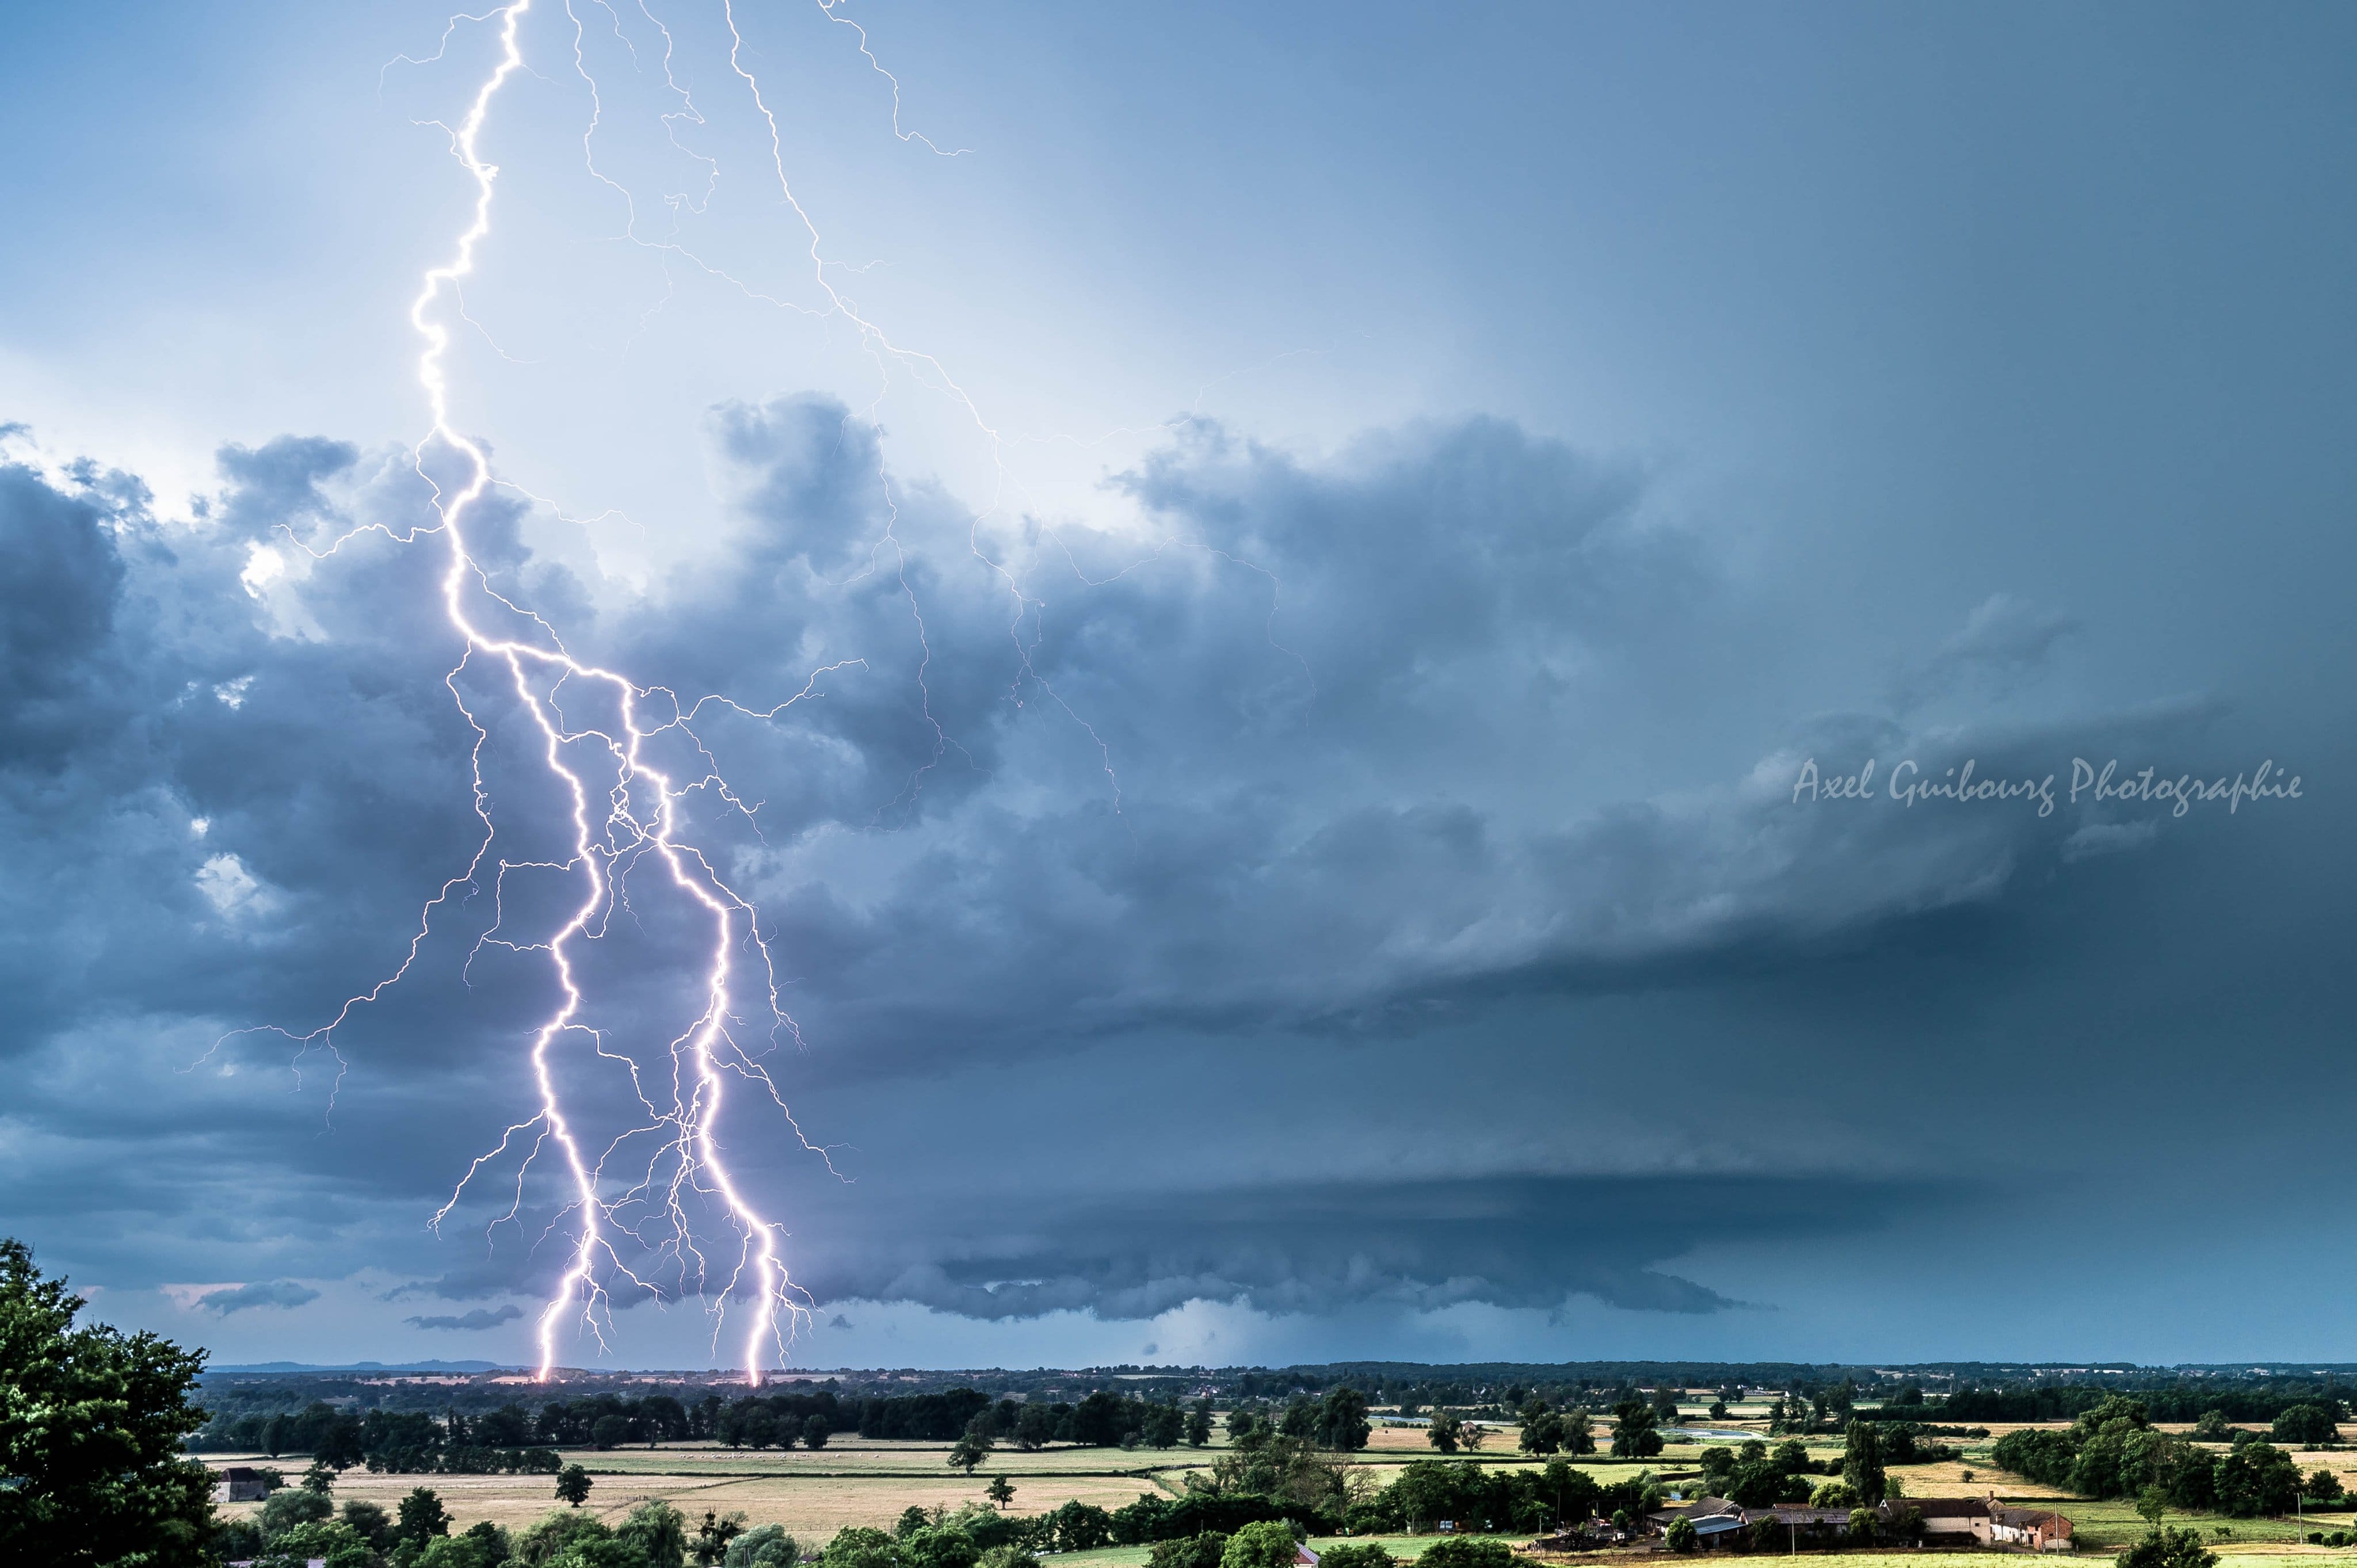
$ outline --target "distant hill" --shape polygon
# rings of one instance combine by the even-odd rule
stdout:
[[[366,1361],[331,1365],[279,1361],[242,1364],[214,1365],[206,1369],[210,1373],[240,1374],[354,1373],[361,1372],[470,1374],[512,1369],[507,1364],[480,1360],[425,1360],[394,1363]]]

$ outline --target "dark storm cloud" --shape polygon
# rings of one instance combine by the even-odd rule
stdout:
[[[319,1298],[321,1292],[290,1280],[254,1283],[206,1293],[198,1297],[198,1305],[205,1311],[220,1316],[257,1307],[296,1308]]]
[[[476,1308],[460,1315],[414,1316],[404,1320],[410,1326],[434,1330],[479,1331],[490,1330],[522,1317],[522,1310],[511,1303],[495,1309]]]
[[[2050,768],[2058,746],[2196,745],[2213,710],[2193,702],[2040,725],[1979,703],[2035,676],[2068,629],[2057,613],[1996,598],[1925,656],[1894,709],[1790,720],[1769,752],[1670,792],[1587,783],[1564,805],[1517,796],[1514,777],[1640,735],[1657,721],[1613,694],[1684,660],[1739,664],[1732,596],[1691,536],[1651,519],[1643,477],[1491,420],[1399,430],[1317,466],[1200,427],[1116,485],[1157,531],[1143,542],[1042,525],[976,534],[954,499],[883,474],[874,431],[808,398],[719,413],[737,531],[639,597],[590,589],[532,549],[525,510],[495,491],[475,530],[491,585],[561,623],[570,642],[683,694],[722,691],[770,716],[707,707],[694,730],[748,810],[701,792],[682,803],[759,906],[807,1050],[771,1058],[800,1085],[929,1075],[983,1055],[1005,1064],[1156,1026],[1219,1033],[1412,1031],[1516,992],[1591,993],[1706,983],[1715,973],[1799,967],[1955,909],[2003,909],[2121,826],[2097,810],[1910,812],[1794,805],[1796,771],[1909,754],[1932,771],[1974,757],[1984,773]],[[249,1026],[314,1027],[403,960],[422,908],[474,853],[467,725],[443,683],[460,654],[436,598],[439,541],[393,542],[432,518],[408,463],[293,438],[222,454],[225,490],[191,525],[158,524],[124,477],[0,468],[0,713],[5,940],[16,1219],[113,1214],[121,1262],[203,1250],[317,1276],[369,1263],[426,1276],[415,1225],[529,1096],[513,1042],[551,993],[537,964],[479,939],[544,919],[553,884],[487,874],[436,905],[412,971],[325,1047]],[[1079,1307],[1146,1316],[1198,1295],[1301,1312],[1357,1301],[1553,1306],[1575,1292],[1627,1308],[1707,1313],[1727,1298],[1664,1270],[1721,1215],[1828,1236],[1890,1216],[1904,1180],[1501,1176],[1455,1183],[1302,1181],[1134,1209],[1059,1208],[1033,1232],[906,1217],[909,1248],[876,1250],[853,1225],[810,1278],[825,1297],[910,1300],[988,1318]],[[675,1033],[686,932],[651,899],[613,927],[599,1015],[616,1042]],[[533,809],[561,806],[495,672],[471,663],[452,677],[492,730],[482,762],[518,862],[564,855]],[[390,1293],[483,1300],[549,1273],[513,1248]],[[135,1104],[106,1092],[109,1062],[163,1086]],[[292,1058],[311,1092],[280,1093]]]
[[[821,1230],[802,1237],[805,1252],[826,1261],[799,1281],[818,1300],[907,1300],[964,1316],[996,1320],[1082,1309],[1108,1318],[1147,1319],[1193,1300],[1243,1303],[1268,1313],[1328,1314],[1370,1301],[1418,1312],[1466,1303],[1553,1310],[1577,1294],[1625,1309],[1688,1314],[1720,1312],[1743,1305],[1659,1266],[1723,1235],[1770,1232],[1800,1245],[1874,1230],[1901,1217],[1923,1218],[1957,1198],[1962,1189],[1932,1184],[1740,1173],[1636,1176],[1535,1176],[1279,1183],[1071,1206],[1034,1201],[1011,1223],[1005,1206],[939,1204],[896,1217],[872,1255],[852,1265],[863,1243]]]

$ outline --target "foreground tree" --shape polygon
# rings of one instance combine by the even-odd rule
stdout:
[[[554,1496],[576,1509],[587,1500],[594,1483],[585,1466],[576,1463],[565,1466],[557,1475]]]
[[[210,1472],[179,1455],[180,1441],[203,1424],[203,1414],[188,1403],[204,1357],[146,1332],[127,1337],[105,1326],[74,1326],[82,1304],[61,1278],[44,1279],[24,1242],[0,1238],[0,1562],[64,1565],[135,1563],[140,1568],[197,1568],[205,1562],[212,1527]]]

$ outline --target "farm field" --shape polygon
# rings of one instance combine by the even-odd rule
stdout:
[[[1223,1431],[1208,1449],[1051,1447],[1030,1452],[1001,1447],[970,1477],[948,1468],[949,1444],[838,1437],[823,1449],[732,1449],[700,1443],[565,1451],[564,1460],[587,1468],[596,1482],[586,1509],[611,1521],[644,1499],[664,1499],[696,1520],[707,1509],[785,1526],[813,1547],[847,1525],[889,1526],[908,1507],[947,1509],[982,1502],[992,1476],[1005,1476],[1016,1488],[1014,1511],[1034,1515],[1075,1500],[1113,1510],[1147,1492],[1179,1493],[1190,1473],[1207,1469],[1225,1444]],[[2142,1534],[2145,1525],[2126,1498],[2100,1502],[2061,1497],[1993,1467],[1986,1455],[1993,1437],[1966,1443],[1960,1458],[1892,1470],[1911,1498],[1995,1492],[2006,1503],[2061,1509],[2077,1525],[2083,1555],[2113,1553]],[[387,1508],[421,1483],[438,1492],[459,1527],[485,1519],[511,1527],[530,1522],[555,1506],[550,1477],[391,1476],[353,1469],[340,1477],[337,1497],[372,1500]],[[2333,1554],[2333,1549],[2306,1546],[2294,1520],[2171,1520],[2198,1525],[2213,1548],[2238,1566]],[[1379,1486],[1410,1461],[1436,1456],[1423,1427],[1378,1426],[1357,1461]],[[1649,1462],[1582,1455],[1577,1466],[1608,1482],[1646,1467],[1666,1477],[1691,1472],[1706,1444],[1676,1442]],[[1501,1469],[1544,1464],[1517,1451],[1515,1427],[1499,1423],[1479,1453],[1459,1455]],[[1142,1546],[1063,1555],[1058,1568],[1136,1568],[1146,1556]],[[2357,1489],[2357,1454],[2329,1450],[2296,1454],[2300,1469],[2332,1468]],[[1397,1557],[1412,1559],[1437,1536],[1382,1538]],[[2312,1515],[2306,1529],[2351,1529],[2352,1514],[2345,1509]],[[1813,1459],[1839,1454],[1841,1438],[1821,1434],[1805,1441]],[[207,1455],[214,1465],[273,1463],[261,1455]],[[2006,1554],[1941,1552],[1943,1562],[1995,1560]],[[1731,1430],[1751,1412],[1738,1410],[1719,1427]],[[233,1505],[225,1513],[251,1513],[256,1505]],[[2222,1522],[2232,1535],[2213,1538]]]

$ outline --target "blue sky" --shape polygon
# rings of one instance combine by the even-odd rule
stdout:
[[[737,5],[745,48],[836,295],[940,370],[875,356],[821,288],[716,6],[539,2],[485,134],[497,212],[453,354],[454,413],[502,478],[487,536],[502,588],[647,682],[777,702],[835,662],[813,703],[709,737],[759,822],[712,824],[779,950],[802,1039],[769,1061],[823,1161],[749,1112],[727,1139],[815,1305],[794,1357],[814,1365],[1663,1355],[2205,1359],[2322,1355],[2347,1326],[2349,1231],[2317,1183],[2346,1114],[2351,412],[2349,16],[2331,8],[1865,8],[958,7]],[[482,959],[470,900],[388,997],[345,1026],[338,1089],[252,1024],[312,1025],[398,963],[420,906],[469,854],[465,731],[426,542],[303,556],[352,527],[431,521],[404,451],[426,428],[406,309],[469,194],[443,134],[492,58],[484,28],[384,7],[134,7],[14,18],[0,80],[14,242],[0,252],[7,638],[0,703],[5,1220],[124,1320],[253,1359],[522,1354],[551,1270],[546,1193],[425,1222],[529,1093],[518,1041],[548,993],[527,954]],[[2302,798],[2225,806],[1794,800],[1804,760],[2071,779],[2072,758],[2227,779],[2272,758]],[[651,1032],[683,995],[674,934],[653,909],[612,957],[614,1037]],[[609,1357],[680,1366],[714,1353],[692,1301],[619,1310]],[[526,749],[489,753],[522,847],[552,802]]]

